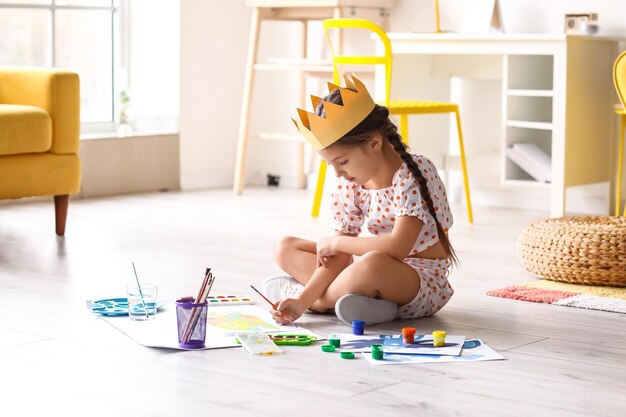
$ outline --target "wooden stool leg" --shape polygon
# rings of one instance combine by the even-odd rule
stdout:
[[[472,224],[473,222],[473,217],[469,185],[465,152],[462,131],[459,109],[458,111],[458,107],[455,111],[456,120],[458,132],[461,161],[461,164],[463,176],[465,195],[467,214],[469,223]]]
[[[297,178],[296,182],[298,188],[306,188],[305,156],[305,141],[297,142]],[[306,20],[304,20],[299,23],[301,23],[302,31],[301,48],[300,52],[303,59],[307,58],[308,28],[308,24]],[[306,77],[302,71],[300,75],[301,88],[300,93],[300,102],[301,108],[306,108]]]
[[[69,202],[69,195],[58,195],[54,197],[55,213],[55,218],[56,234],[59,236],[63,236],[65,232],[67,214]]]
[[[237,194],[241,194],[243,190],[247,147],[249,131],[249,124],[252,98],[254,79],[254,66],[257,58],[258,40],[260,21],[260,13],[258,8],[253,8],[252,15],[248,51],[244,85],[242,106],[240,122],[237,155],[233,191]]]
[[[299,142],[296,144],[297,150],[297,155],[296,159],[297,161],[297,173],[296,184],[297,188],[301,188],[302,189],[306,188],[306,183],[305,160],[305,154],[306,156],[305,147],[305,142]]]
[[[311,215],[313,217],[319,217],[321,202],[323,197],[324,187],[327,169],[327,164],[322,160],[320,162],[313,205]],[[337,45],[337,53],[341,54],[343,43],[343,35],[342,31],[335,31],[335,45]],[[333,64],[334,68],[333,75],[333,80],[335,84],[339,85],[339,73],[336,64]],[[342,17],[342,11],[341,7],[335,7],[333,11],[333,18],[337,19]]]
[[[617,174],[616,189],[615,216],[620,216],[621,195],[622,183],[623,163],[624,139],[626,119],[626,115],[622,115],[620,124],[619,145]],[[626,206],[623,215],[626,216]]]

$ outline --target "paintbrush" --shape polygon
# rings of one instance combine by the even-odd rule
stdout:
[[[203,281],[196,298],[195,300],[195,304],[203,302],[202,298],[205,292],[207,287],[211,281],[212,275],[210,271],[210,268],[206,268],[205,273],[205,275]]]
[[[280,312],[280,310],[278,310],[277,305],[276,305],[267,298],[259,291],[252,285],[249,286],[256,292],[267,302],[277,311]],[[300,326],[298,326],[291,320],[286,316],[283,317],[287,320],[288,320],[291,325],[298,328]]]
[[[149,317],[146,304],[144,298],[142,290],[139,281],[134,262],[131,262],[133,267],[134,273],[136,280],[138,288],[145,314],[147,319],[149,319]]]
[[[204,279],[194,303],[196,304],[200,304],[205,302],[207,298],[213,283],[214,279],[213,275],[210,271],[210,268],[206,268],[205,273]],[[200,315],[201,308],[197,307],[193,307],[191,313],[190,318],[183,334],[183,339],[186,344],[194,330]]]

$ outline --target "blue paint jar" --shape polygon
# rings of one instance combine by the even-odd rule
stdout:
[[[354,335],[363,335],[364,333],[365,321],[361,320],[353,320],[352,323],[352,331]]]

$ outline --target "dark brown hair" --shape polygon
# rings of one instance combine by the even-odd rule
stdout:
[[[376,104],[375,107],[365,119],[335,143],[350,146],[358,146],[364,144],[377,134],[387,141],[399,155],[419,184],[421,195],[427,205],[428,209],[436,224],[439,239],[448,258],[453,264],[458,264],[458,259],[447,235],[437,217],[433,202],[428,189],[426,180],[418,166],[409,152],[409,147],[402,140],[396,125],[390,120],[388,108]],[[343,105],[339,89],[329,94],[322,100]],[[326,117],[322,102],[316,107],[316,115]]]

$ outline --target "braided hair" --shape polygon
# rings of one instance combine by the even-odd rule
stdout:
[[[420,193],[426,204],[428,209],[436,224],[439,239],[448,258],[453,264],[458,264],[458,258],[436,214],[434,204],[427,186],[427,182],[420,169],[409,152],[409,148],[402,140],[397,127],[389,118],[389,109],[383,106],[376,105],[370,114],[361,122],[335,143],[343,145],[354,146],[364,144],[377,133],[392,146],[394,150],[401,158],[409,170],[418,182],[420,189]],[[322,99],[339,105],[343,104],[338,88]],[[316,107],[316,115],[326,117],[322,101]]]

